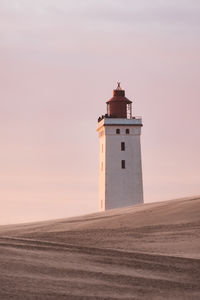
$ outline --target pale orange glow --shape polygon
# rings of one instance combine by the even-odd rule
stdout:
[[[105,103],[110,97],[117,81],[121,81],[129,99],[133,101],[133,114],[143,116],[142,145],[143,169],[145,201],[147,202],[192,195],[200,193],[199,171],[200,161],[199,155],[200,143],[199,92],[200,62],[199,55],[200,47],[199,34],[200,4],[193,0],[180,6],[178,1],[159,2],[157,6],[145,0],[131,1],[105,1],[98,3],[87,1],[77,6],[71,1],[67,4],[63,1],[45,1],[41,4],[31,1],[4,1],[0,3],[1,18],[0,35],[0,80],[1,84],[0,95],[0,224],[56,218],[97,211],[98,207],[97,191],[98,187],[98,138],[96,133],[97,117],[106,110]]]

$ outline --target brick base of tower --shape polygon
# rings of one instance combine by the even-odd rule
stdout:
[[[133,118],[129,119],[121,118],[106,118],[106,117],[99,121],[97,130],[99,134],[100,155],[99,176],[99,210],[101,211],[134,205],[143,203],[143,188],[142,175],[141,152],[140,138],[142,123],[142,118]]]

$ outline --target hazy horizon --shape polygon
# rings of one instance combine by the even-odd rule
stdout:
[[[0,99],[1,138],[0,143],[0,224],[24,222],[66,217],[98,211],[98,136],[96,130],[98,117],[106,112],[106,102],[112,95],[112,91],[119,80],[126,91],[126,96],[133,101],[133,114],[142,116],[144,125],[142,129],[142,158],[145,202],[159,201],[200,194],[199,170],[200,166],[200,117],[199,85],[200,69],[200,3],[196,0],[153,1],[141,0],[109,0],[100,2],[88,0],[83,1],[27,0],[2,0],[0,4],[0,76],[1,80]]]

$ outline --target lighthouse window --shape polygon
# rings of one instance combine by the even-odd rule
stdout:
[[[116,129],[116,134],[120,134],[120,129]]]
[[[125,142],[121,142],[121,151],[125,151]]]
[[[130,130],[128,129],[126,129],[126,134],[129,134],[130,132]]]
[[[125,160],[121,160],[121,168],[124,169],[125,169]]]

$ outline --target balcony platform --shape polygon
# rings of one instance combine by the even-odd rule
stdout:
[[[99,128],[103,126],[143,126],[142,121],[142,117],[133,117],[128,119],[124,118],[117,118],[101,117],[103,118],[99,120],[98,127]]]

